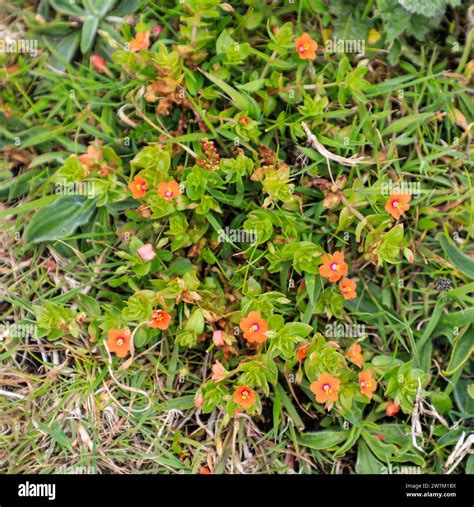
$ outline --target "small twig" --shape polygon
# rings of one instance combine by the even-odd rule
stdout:
[[[307,136],[308,140],[313,148],[317,150],[322,156],[329,160],[331,160],[346,166],[349,166],[353,167],[362,164],[375,164],[376,162],[368,157],[360,156],[352,158],[348,158],[333,154],[323,145],[322,145],[317,138],[311,131],[305,122],[301,122],[302,127],[305,132]]]
[[[0,395],[5,395],[3,396],[19,399],[24,399],[25,397],[26,396],[16,393],[15,393],[1,389],[0,390]]]

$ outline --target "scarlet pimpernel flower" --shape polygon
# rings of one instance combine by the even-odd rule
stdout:
[[[167,182],[160,182],[158,185],[158,194],[162,197],[167,200],[171,200],[181,195],[181,191],[178,183],[174,180]]]
[[[328,373],[321,373],[319,376],[317,381],[313,382],[310,386],[311,391],[315,394],[316,400],[319,403],[336,402],[338,399],[338,394],[340,386],[340,380],[337,378],[332,376]]]
[[[395,404],[392,400],[390,400],[385,410],[386,415],[390,417],[392,417],[398,413],[400,409],[400,406]]]
[[[256,343],[260,344],[266,341],[268,339],[264,332],[268,331],[268,325],[267,321],[263,319],[257,311],[252,311],[246,318],[242,318],[239,325],[243,333],[244,338],[250,343]]]
[[[363,356],[361,352],[361,347],[360,345],[356,343],[351,346],[348,352],[348,356],[347,356],[350,361],[355,364],[360,368],[362,367],[364,361]]]
[[[318,43],[313,39],[311,37],[308,33],[304,33],[295,39],[295,43],[298,54],[301,59],[305,59],[316,60],[316,51],[318,47]]]
[[[156,254],[153,249],[153,245],[149,243],[137,248],[137,252],[141,259],[146,262],[149,261],[153,260],[156,256]]]
[[[322,259],[323,263],[319,268],[319,273],[322,277],[326,278],[331,282],[335,282],[339,281],[342,277],[346,275],[348,271],[348,266],[345,262],[345,256],[340,252],[337,251],[332,254],[328,254],[324,255]]]
[[[400,219],[401,215],[405,213],[410,207],[409,203],[412,197],[408,194],[395,194],[390,196],[385,205],[385,210],[389,213],[396,219]]]
[[[348,300],[353,299],[357,297],[356,287],[356,283],[348,278],[343,278],[339,284],[339,287],[343,296],[345,300]]]
[[[254,391],[248,387],[244,386],[238,386],[234,393],[233,400],[236,404],[240,405],[241,408],[246,409],[250,408],[256,401],[256,396]]]
[[[153,311],[151,319],[149,323],[149,327],[157,329],[164,330],[168,329],[170,324],[171,318],[170,314],[163,310],[159,309]]]
[[[359,382],[360,389],[362,394],[366,395],[370,399],[372,399],[373,394],[377,387],[377,383],[373,377],[371,370],[365,370],[358,374]]]
[[[130,51],[135,52],[148,49],[150,42],[150,31],[146,31],[142,32],[137,32],[135,38],[129,41],[128,44]]]
[[[145,179],[138,175],[137,176],[136,175],[131,183],[130,181],[129,188],[132,193],[132,197],[135,199],[138,199],[142,197],[147,193],[148,187],[147,183]]]
[[[308,349],[309,347],[309,343],[305,343],[307,342],[303,343],[298,346],[296,354],[298,362],[300,363],[306,358]]]
[[[130,349],[130,345],[131,333],[129,329],[125,328],[126,329],[109,329],[108,334],[107,346],[109,351],[116,354],[118,357],[123,358],[129,353]]]

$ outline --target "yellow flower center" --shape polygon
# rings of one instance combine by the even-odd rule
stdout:
[[[120,346],[124,345],[125,342],[123,338],[118,338],[116,342],[118,346]]]
[[[173,192],[171,188],[168,188],[165,192],[165,196],[167,197],[171,197],[173,194]]]
[[[250,395],[250,394],[248,390],[243,390],[245,391],[242,391],[241,395],[243,399],[247,399]]]
[[[335,263],[332,263],[330,267],[331,267],[331,270],[335,271],[339,271],[340,269],[340,267],[338,263],[334,262]]]
[[[255,332],[259,330],[259,326],[256,324],[254,324],[250,326],[249,331],[251,332]]]
[[[392,207],[393,207],[397,209],[399,208],[401,204],[400,203],[400,202],[395,200],[394,202],[393,200]]]

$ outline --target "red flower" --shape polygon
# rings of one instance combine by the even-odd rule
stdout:
[[[339,284],[339,287],[344,298],[346,300],[352,299],[357,297],[356,288],[356,283],[348,278],[343,278]]]
[[[103,158],[102,150],[100,148],[100,144],[99,140],[98,142],[92,143],[88,146],[86,153],[79,156],[78,158],[81,163],[89,169],[97,165],[99,165]]]
[[[224,346],[225,342],[224,337],[224,332],[221,330],[214,330],[213,333],[212,339],[216,347],[220,347]]]
[[[377,382],[373,379],[371,370],[365,370],[358,374],[359,380],[359,384],[361,389],[361,393],[365,395],[371,400],[373,396],[373,392],[377,389]]]
[[[363,357],[361,353],[361,347],[360,345],[356,343],[351,346],[348,352],[348,359],[355,364],[360,368],[362,367],[363,363]]]
[[[147,49],[149,47],[150,39],[150,31],[146,31],[144,32],[137,32],[135,38],[129,41],[128,46],[130,50],[134,52]]]
[[[181,195],[181,191],[177,182],[173,180],[167,182],[163,182],[159,183],[158,188],[158,194],[162,197],[167,200],[172,200],[172,199]]]
[[[407,211],[410,207],[409,203],[412,197],[408,194],[395,194],[390,196],[385,205],[385,210],[389,213],[396,219],[400,219],[401,215]]]
[[[132,196],[134,199],[138,199],[144,196],[148,190],[148,186],[145,179],[144,179],[140,176],[136,175],[138,176],[135,176],[132,182],[130,182],[128,186],[131,192],[132,192]]]
[[[94,68],[100,73],[104,73],[106,70],[106,64],[105,60],[102,56],[98,55],[92,55],[90,58],[91,63]]]
[[[305,59],[316,60],[316,50],[319,44],[314,40],[313,40],[309,34],[303,33],[301,36],[296,38],[295,41],[296,49],[301,59]]]
[[[199,473],[200,474],[212,474],[212,473],[209,468],[205,467],[201,467]]]
[[[306,358],[308,349],[309,347],[309,343],[305,342],[306,343],[302,343],[298,346],[297,351],[296,353],[298,362],[300,363]]]
[[[195,397],[194,400],[194,404],[196,408],[200,408],[203,404],[204,402],[204,398],[203,394],[199,392]]]
[[[122,358],[126,356],[129,352],[130,348],[130,344],[131,334],[129,328],[123,329],[110,329],[108,332],[108,337],[107,346],[110,352],[115,353],[118,357]]]
[[[243,333],[244,338],[250,343],[256,343],[260,344],[266,341],[267,339],[265,332],[268,331],[268,324],[265,320],[261,318],[260,314],[256,311],[252,311],[246,318],[242,318],[239,325]]]
[[[161,330],[167,330],[170,324],[171,316],[165,311],[160,309],[153,311],[152,317],[148,326],[152,328],[157,328]]]
[[[238,386],[235,391],[233,398],[234,402],[244,409],[250,408],[256,401],[256,396],[254,391],[248,387],[244,386]]]
[[[212,375],[211,377],[216,383],[222,381],[226,377],[228,372],[227,371],[222,364],[218,361],[215,361],[217,362],[212,366]]]
[[[344,255],[340,252],[337,251],[332,254],[327,254],[322,257],[323,263],[319,268],[319,272],[321,276],[327,278],[331,282],[335,282],[339,281],[342,277],[346,275],[348,271],[348,267],[345,261]]]
[[[340,386],[340,382],[338,378],[333,377],[328,373],[323,373],[319,375],[319,376],[317,381],[313,382],[310,386],[311,391],[315,394],[316,400],[319,403],[334,402],[338,400],[338,393]]]
[[[400,408],[400,406],[395,404],[393,401],[389,401],[389,402],[386,408],[385,412],[387,416],[391,417],[395,415],[399,412]]]

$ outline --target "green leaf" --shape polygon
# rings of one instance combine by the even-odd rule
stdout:
[[[71,16],[80,16],[84,14],[82,10],[78,5],[74,3],[69,0],[49,0],[50,5],[57,11],[63,14]]]
[[[95,201],[83,196],[62,196],[52,204],[43,208],[34,215],[25,232],[25,241],[35,243],[47,241],[50,242],[66,238],[75,232],[77,228],[89,222],[96,208]]]
[[[278,332],[279,335],[286,337],[297,337],[304,338],[310,334],[313,329],[313,327],[307,324],[298,322],[292,322],[284,325]]]
[[[285,390],[280,384],[275,385],[275,391],[277,391],[280,398],[283,406],[286,411],[297,429],[302,430],[305,428],[304,422],[299,415],[291,400]]]
[[[43,423],[39,421],[35,421],[40,430],[47,434],[51,436],[54,441],[62,448],[71,452],[72,448],[71,443],[58,422],[54,422],[49,425]]]
[[[396,120],[392,123],[382,132],[382,136],[400,132],[405,131],[412,126],[423,122],[434,115],[434,113],[419,113],[406,116]]]
[[[453,348],[452,354],[447,368],[444,374],[450,376],[463,367],[473,353],[474,349],[474,327],[471,326],[456,342]]]
[[[451,242],[448,237],[445,233],[440,233],[436,236],[441,245],[450,262],[462,273],[468,277],[474,280],[474,260],[466,255],[455,246]]]
[[[240,93],[221,79],[206,72],[201,69],[201,71],[208,79],[214,83],[230,98],[237,108],[238,108],[242,111],[246,112],[255,119],[256,119],[260,116],[261,112],[260,108],[257,102],[251,97],[243,93]]]
[[[447,414],[452,408],[452,401],[449,395],[444,392],[434,392],[430,394],[430,398],[432,403],[439,413],[443,414]]]
[[[58,70],[63,70],[66,66],[71,61],[79,46],[80,36],[80,32],[77,30],[58,41],[58,39],[48,39],[43,37],[46,46],[53,56],[52,60],[50,61],[50,65]]]
[[[324,430],[316,432],[310,432],[299,435],[298,439],[298,443],[307,447],[318,450],[326,450],[336,447],[347,439],[349,432],[342,430]]]
[[[99,23],[99,18],[95,16],[87,16],[84,21],[82,28],[81,40],[80,49],[83,54],[87,54],[91,49],[93,45],[95,39],[96,33]]]
[[[402,245],[404,230],[403,224],[398,224],[389,231],[381,236],[380,241],[380,245],[377,251],[379,258],[378,262],[381,264],[381,260],[391,264],[397,263]]]
[[[200,308],[196,308],[192,313],[188,321],[185,326],[185,330],[193,332],[197,335],[202,334],[204,330],[205,324],[203,313]]]
[[[171,399],[164,402],[158,404],[158,409],[161,410],[186,410],[190,409],[194,407],[194,401],[195,395],[188,395],[182,396],[177,398]]]
[[[355,464],[356,473],[361,474],[380,474],[382,470],[382,463],[380,463],[370,451],[367,445],[363,442],[359,441],[357,457],[356,466]]]

